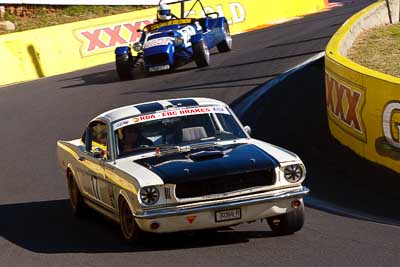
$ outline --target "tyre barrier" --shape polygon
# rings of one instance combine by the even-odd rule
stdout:
[[[2,64],[0,64],[0,86],[61,74],[115,61],[113,52],[115,47],[135,42],[141,37],[137,30],[154,21],[157,8],[151,8],[128,13],[55,26],[22,32],[0,35],[0,56]],[[327,8],[328,4],[326,0],[282,0],[278,2],[274,0],[238,0],[233,2],[226,0],[203,0],[206,12],[212,13],[217,12],[228,19],[232,33],[236,34],[277,23],[286,19],[317,12]],[[204,16],[198,6],[188,15],[192,17]],[[172,12],[180,15],[180,5],[172,5]],[[191,6],[190,1],[185,7]]]
[[[362,32],[373,27],[388,24],[391,18],[394,23],[399,21],[399,0],[390,1],[390,8],[387,7],[387,1],[383,0],[369,6],[353,16],[336,32],[328,44],[325,53],[325,69],[326,99],[329,127],[332,135],[341,143],[363,157],[400,173],[400,78],[393,77],[367,68],[355,63],[346,57],[347,51],[351,46],[356,37]]]

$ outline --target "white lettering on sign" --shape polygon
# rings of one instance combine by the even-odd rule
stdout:
[[[204,17],[203,18],[207,16],[206,14],[208,14],[218,12],[219,16],[224,16],[227,20],[229,25],[230,24],[243,23],[246,19],[246,12],[245,8],[241,3],[237,2],[232,2],[234,3],[229,3],[230,14],[228,14],[229,12],[228,11],[223,9],[223,5],[220,4],[215,6],[215,8],[209,6],[205,6],[203,11],[201,11],[200,16]],[[196,11],[192,10],[190,12],[188,11],[185,12],[185,17],[197,17],[197,15]],[[217,16],[211,16],[215,18]]]
[[[192,108],[176,109],[157,112],[152,114],[144,115],[140,115],[133,118],[126,119],[113,124],[114,130],[116,130],[126,126],[139,123],[156,120],[160,119],[171,118],[175,117],[192,115],[212,113],[230,114],[228,110],[224,107],[219,107],[213,106],[215,107],[202,107]]]
[[[393,119],[393,115],[396,113],[400,113],[400,102],[391,102],[386,106],[384,110],[382,123],[384,135],[389,144],[393,146],[393,147],[400,148],[400,122],[395,122]],[[392,131],[393,127],[396,128],[397,132],[396,134]]]
[[[244,21],[246,17],[246,13],[244,7],[239,3],[229,3],[233,17],[233,23],[240,23]]]

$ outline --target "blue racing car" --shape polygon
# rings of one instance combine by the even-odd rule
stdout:
[[[157,22],[146,26],[142,31],[142,36],[140,40],[132,45],[132,47],[128,46],[117,47],[115,51],[116,57],[116,66],[117,72],[121,80],[133,79],[138,73],[143,72],[150,73],[170,70],[194,60],[198,67],[204,67],[209,65],[210,61],[210,49],[217,47],[220,52],[229,52],[232,48],[232,39],[230,33],[229,26],[225,17],[219,16],[218,12],[212,13],[206,13],[200,0],[197,0],[187,14],[190,14],[196,4],[200,3],[206,17],[198,19],[189,18],[185,18],[184,13],[184,2],[187,0],[181,0],[181,19],[172,14],[168,5],[164,4],[159,5],[157,13]],[[135,57],[132,54],[131,49],[138,53]]]

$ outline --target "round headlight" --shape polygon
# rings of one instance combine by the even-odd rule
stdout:
[[[302,167],[298,164],[294,164],[296,165],[291,165],[284,167],[283,173],[284,171],[284,177],[287,181],[291,183],[295,183],[302,179],[304,173]]]
[[[134,51],[139,52],[141,51],[143,46],[142,45],[140,42],[135,42],[132,47]]]
[[[183,37],[179,36],[178,35],[175,39],[175,44],[177,45],[181,45],[182,44],[184,40],[183,41]]]
[[[145,187],[140,190],[140,197],[142,202],[147,205],[151,205],[156,204],[160,197],[159,189],[158,191],[157,187],[151,186],[147,187]]]

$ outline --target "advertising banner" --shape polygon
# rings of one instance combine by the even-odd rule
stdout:
[[[114,51],[116,47],[129,45],[138,40],[141,34],[136,31],[153,22],[156,18],[156,7],[133,12],[50,27],[12,34],[0,35],[0,57],[5,64],[0,64],[0,85],[4,85],[73,71],[115,61]],[[215,1],[211,0],[203,0],[205,13],[198,3],[193,10],[189,11],[195,1],[185,2],[185,15],[194,18],[203,17],[210,13],[216,13],[227,18],[232,34],[237,34],[274,24],[282,20],[320,11],[326,7],[326,0],[283,0],[279,1],[273,0],[238,0],[234,1],[222,0]],[[179,4],[172,4],[171,8],[173,13],[179,17],[181,12]]]
[[[326,49],[325,64],[326,104],[330,131],[337,140],[361,156],[400,173],[400,78],[393,77],[367,68],[357,64],[339,53],[339,47],[354,24],[363,19],[363,16],[372,10],[384,4],[381,0],[355,15],[340,28],[330,41]]]
[[[2,0],[0,4],[31,4],[52,5],[158,5],[160,0]],[[175,0],[163,0],[163,3],[167,3]]]
[[[334,137],[358,154],[372,161],[376,162],[400,173],[400,79],[383,74],[379,77],[364,74],[356,70],[351,69],[339,64],[328,58],[325,59],[326,68],[325,76],[327,109],[330,130]]]

